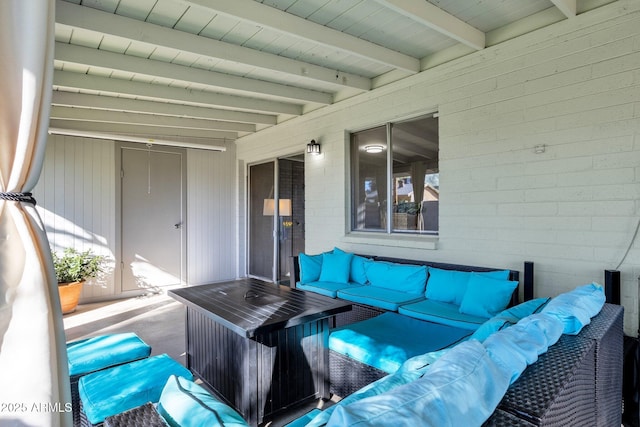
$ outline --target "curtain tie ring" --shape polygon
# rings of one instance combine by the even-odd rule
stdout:
[[[35,206],[37,201],[33,198],[32,193],[5,192],[0,192],[0,200],[5,200],[23,202],[32,204]]]

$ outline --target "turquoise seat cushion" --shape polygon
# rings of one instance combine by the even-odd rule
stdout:
[[[171,375],[182,376],[189,379],[193,379],[191,372],[165,354],[162,354],[89,374],[81,377],[78,384],[79,394],[87,418],[93,425],[103,422],[105,418],[142,405],[148,402],[158,402],[163,388]]]
[[[206,389],[190,380],[179,376],[171,375],[163,388],[157,407],[158,413],[164,418],[171,427],[199,427],[203,426],[212,427],[248,427],[247,422],[233,409],[211,395]]]
[[[603,287],[597,283],[592,283],[578,287],[571,291],[559,295],[554,298],[544,307],[543,312],[548,313],[556,317],[562,321],[565,334],[573,335],[578,334],[583,327],[590,323],[591,318],[600,312],[606,300]]]
[[[458,305],[427,299],[416,303],[402,305],[398,310],[399,313],[420,319],[434,322],[465,329],[474,330],[478,329],[482,324],[488,320],[488,317],[483,317],[460,313]]]
[[[384,393],[397,387],[411,382],[422,376],[422,372],[418,370],[398,372],[394,374],[385,376],[374,382],[369,384],[340,400],[337,404],[330,406],[326,409],[318,413],[309,421],[305,418],[300,420],[300,424],[292,423],[286,427],[298,427],[302,426],[309,427],[320,427],[325,426],[332,414],[338,407],[348,405],[368,397],[375,396]],[[306,424],[301,423],[306,422]]]
[[[472,273],[469,279],[466,291],[459,308],[460,313],[490,318],[506,308],[511,300],[512,295],[519,283],[515,281],[501,280],[474,273]]]
[[[540,312],[549,301],[551,298],[538,298],[536,299],[530,300],[504,310],[481,325],[473,334],[469,339],[475,339],[481,341],[483,341],[495,332],[515,324],[524,317]]]
[[[414,294],[368,285],[342,289],[337,292],[337,297],[350,301],[358,303],[372,306],[392,311],[397,311],[400,305],[422,300],[424,298],[423,294]]]
[[[509,385],[508,373],[503,371],[502,367],[492,359],[481,343],[475,340],[462,342],[432,364],[422,377],[408,383],[400,385],[387,392],[365,398],[345,405],[337,404],[326,425],[327,427],[364,426],[376,426],[385,427],[391,425],[401,427],[430,426],[480,426],[493,412],[503,397]]]
[[[350,274],[351,264],[353,254],[342,252],[336,252],[330,253],[323,253],[322,260],[321,272],[318,280],[324,282],[348,283]]]
[[[315,281],[317,282],[310,282],[305,284],[299,283],[296,285],[297,289],[313,292],[329,297],[336,298],[338,291],[344,289],[365,286],[358,283],[352,283],[354,282],[347,283],[325,282]]]
[[[381,261],[373,261],[365,264],[366,275],[369,282],[372,287],[387,289],[414,294],[424,293],[427,279],[427,267],[423,265],[419,265],[399,264]]]
[[[429,275],[426,286],[426,298],[433,300],[460,305],[467,290],[468,284],[473,272],[469,271],[447,270],[433,267],[429,267]],[[509,270],[497,270],[493,271],[474,273],[485,277],[500,280],[507,280],[509,276]]]
[[[393,425],[411,427],[418,425],[440,426],[463,425],[482,425],[493,412],[509,387],[528,365],[535,362],[562,334],[563,322],[551,314],[543,311],[525,317],[515,325],[492,334],[484,343],[474,340],[467,340],[453,347],[423,370],[419,378],[399,385],[389,390],[354,401],[337,402],[325,426],[388,426],[393,419]],[[408,372],[402,370],[377,382],[387,381]]]
[[[390,312],[386,312],[378,316],[338,328],[330,334],[328,346],[331,350],[388,373],[395,373],[405,361],[417,355],[442,349],[457,343],[471,335],[471,331],[450,326],[428,322]]]
[[[543,311],[524,318],[514,325],[495,333],[486,339],[483,344],[492,359],[498,362],[504,372],[508,374],[511,383],[518,379],[527,366],[537,361],[539,356],[547,351],[548,347],[557,342],[563,332],[563,324],[559,319]]]
[[[546,305],[550,302],[551,298],[536,298],[519,304],[504,310],[496,316],[500,316],[510,320],[512,323],[516,323],[523,318],[529,315],[537,313],[542,311]]]
[[[108,334],[73,342],[67,344],[68,366],[70,376],[81,375],[104,369],[113,366],[148,357],[151,352],[151,347],[147,344],[134,333],[120,333],[116,334]]]

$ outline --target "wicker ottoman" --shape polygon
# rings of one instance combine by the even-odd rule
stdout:
[[[98,336],[73,342],[67,344],[68,364],[71,390],[73,421],[76,426],[80,424],[80,408],[78,392],[78,381],[82,376],[108,368],[146,358],[150,355],[151,347],[133,333],[118,333]]]
[[[168,425],[164,419],[160,415],[157,411],[155,405],[151,403],[146,403],[146,404],[113,416],[107,417],[104,422],[104,427],[167,427]]]

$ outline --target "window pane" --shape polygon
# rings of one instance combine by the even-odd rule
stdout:
[[[392,199],[393,205],[392,213],[393,217],[392,228],[393,232],[426,232],[433,233],[438,231],[439,170],[438,165],[438,118],[426,117],[392,125],[391,140],[393,167]]]
[[[387,155],[386,126],[376,128],[352,134],[351,138],[352,180],[352,230],[386,230],[387,176]]]
[[[439,150],[438,119],[430,115],[415,119],[394,123],[351,134],[351,194],[352,198],[351,215],[352,230],[404,233],[438,234],[439,210],[439,173],[438,154]]]

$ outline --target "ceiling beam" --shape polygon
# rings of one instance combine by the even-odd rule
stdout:
[[[577,13],[577,9],[576,0],[551,0],[554,5],[568,18],[575,17]]]
[[[403,15],[421,23],[443,34],[477,50],[481,50],[485,48],[485,33],[457,18],[425,0],[375,0],[379,3]]]
[[[277,125],[277,116],[270,115],[193,106],[173,103],[138,100],[120,97],[92,95],[88,94],[54,91],[52,95],[52,105],[59,106],[90,108],[101,110],[123,111],[135,113],[143,113],[182,117],[195,118],[243,123],[254,123],[266,125]]]
[[[256,126],[252,124],[189,118],[185,118],[136,113],[117,111],[110,111],[80,108],[55,106],[51,108],[50,118],[54,119],[114,123],[137,124],[137,125],[167,127],[195,129],[233,131],[252,133],[256,132]]]
[[[106,123],[86,122],[55,119],[50,119],[50,128],[69,129],[118,134],[157,137],[168,139],[185,138],[199,138],[207,140],[219,140],[234,141],[237,133],[224,131],[216,131],[193,129],[185,129],[150,126],[144,126],[128,124]]]
[[[196,5],[230,16],[234,18],[276,31],[280,33],[286,33],[313,43],[358,56],[362,58],[394,68],[400,69],[414,74],[420,72],[420,64],[418,59],[347,34],[279,10],[252,0],[184,0],[185,3]]]
[[[70,3],[65,1],[56,0],[56,26],[66,26],[104,34],[129,40],[133,40],[146,46],[161,47],[172,50],[175,54],[186,52],[205,57],[233,62],[297,77],[304,80],[317,81],[335,86],[336,91],[345,88],[352,88],[364,91],[371,89],[371,79],[342,71],[336,76],[336,70],[236,45],[125,17]]]
[[[164,62],[158,61],[65,43],[55,42],[55,60],[99,68],[106,70],[116,70],[151,77],[157,77],[179,82],[196,83],[218,89],[229,90],[240,93],[241,95],[262,97],[266,95],[296,102],[311,102],[327,105],[332,103],[333,95],[316,91],[247,78]]]
[[[49,127],[49,134],[56,135],[70,136],[83,138],[140,143],[150,146],[156,145],[189,148],[216,151],[226,151],[226,145],[219,146],[211,144],[209,140],[196,142],[177,140],[172,140],[126,135],[122,135],[111,133],[92,131],[86,131],[63,128],[57,128]]]
[[[116,96],[120,94],[124,94],[135,97],[142,97],[148,100],[157,100],[176,101],[191,105],[213,106],[257,112],[274,114],[301,115],[303,108],[299,105],[216,93],[201,91],[188,90],[180,88],[131,81],[56,70],[53,81],[54,88],[62,88],[72,91],[89,91],[98,93],[102,92]]]

